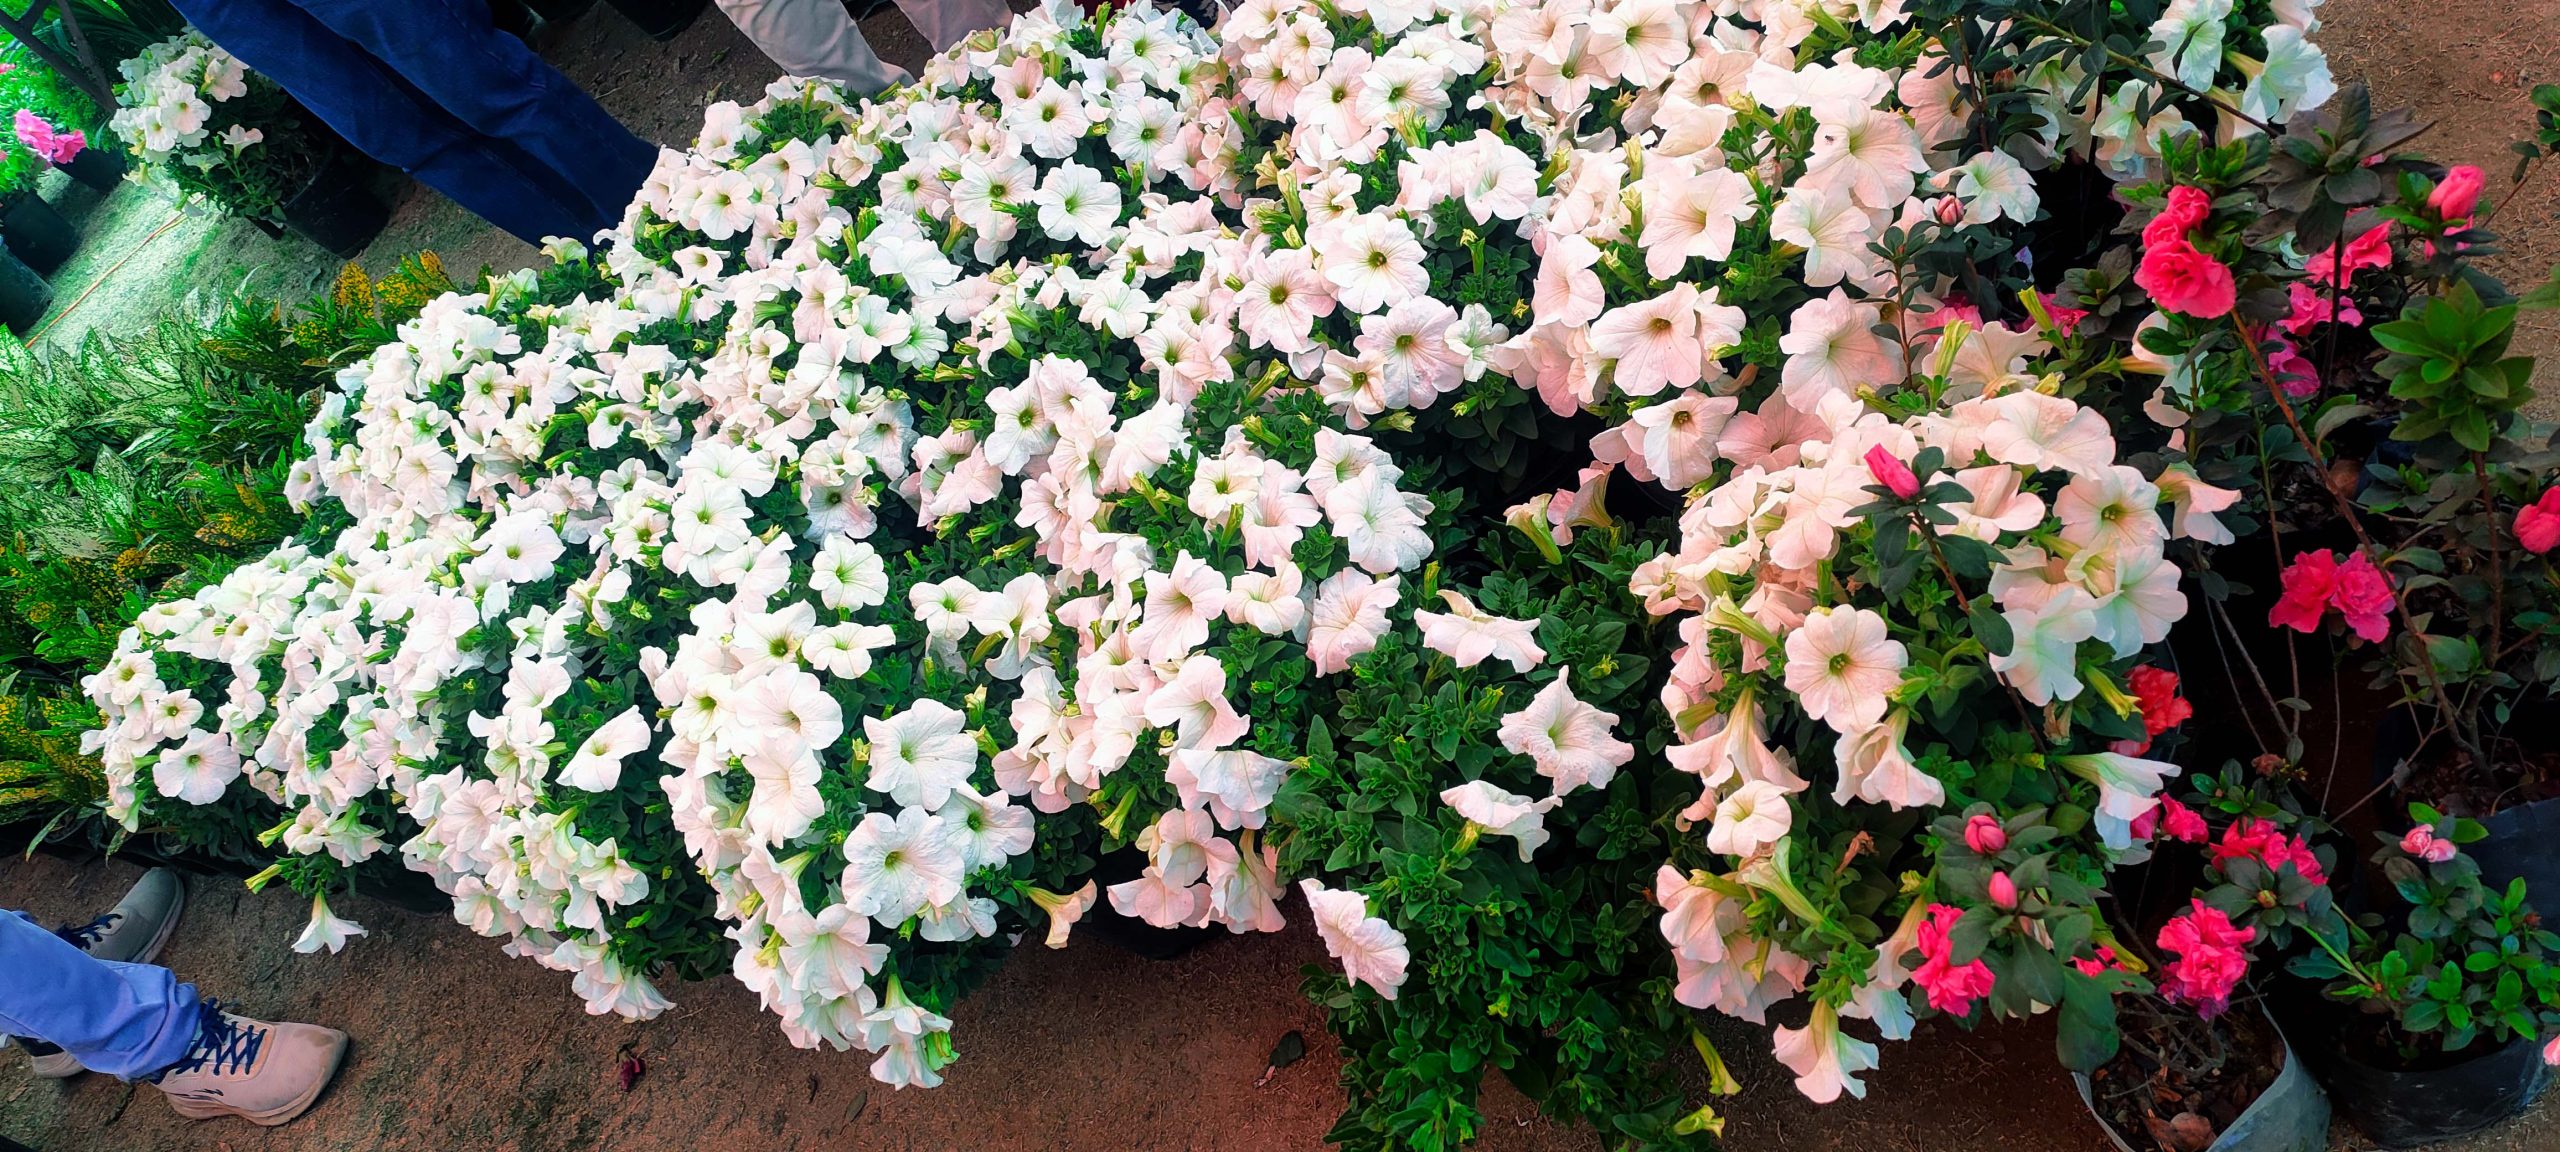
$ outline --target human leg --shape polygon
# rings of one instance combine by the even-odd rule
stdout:
[[[576,229],[558,233],[584,239],[615,224],[656,163],[657,149],[637,138],[576,85],[517,40],[496,30],[484,0],[293,0],[303,11],[379,60],[471,132],[510,144],[573,188],[586,203]]]
[[[275,81],[357,148],[380,162],[402,169],[498,227],[538,245],[547,235],[583,235],[594,211],[584,197],[550,176],[546,168],[507,156],[426,99],[387,66],[286,0],[173,0],[187,20],[242,61]]]
[[[152,1074],[181,1062],[199,1031],[202,1012],[195,989],[161,966],[103,961],[18,913],[0,913],[0,1031],[57,1045],[88,1069],[128,1079]]]
[[[716,0],[726,16],[778,66],[791,75],[818,77],[838,81],[857,93],[871,94],[911,78],[905,70],[878,57],[840,0]]]
[[[1010,18],[1011,12],[1002,0],[897,0],[899,7],[937,52],[947,49],[970,33],[983,28],[1001,28]]]

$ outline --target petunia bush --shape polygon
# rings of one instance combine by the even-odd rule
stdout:
[[[1971,8],[1249,2],[1211,32],[1143,5],[1095,21],[1055,5],[955,47],[907,87],[858,104],[823,82],[779,80],[754,105],[715,104],[693,148],[667,152],[615,230],[550,246],[555,263],[440,299],[335,380],[289,488],[313,528],[198,595],[145,613],[90,685],[117,819],[172,805],[280,804],[278,878],[316,902],[303,950],[337,949],[362,931],[326,904],[356,863],[393,852],[453,896],[460,921],[569,977],[592,1011],[655,1015],[671,980],[727,974],[755,991],[797,1045],[863,1049],[884,1082],[931,1086],[956,1056],[947,1009],[1022,938],[1061,946],[1096,908],[1158,926],[1272,931],[1305,914],[1340,969],[1309,979],[1346,1050],[1347,1145],[1453,1147],[1473,1136],[1484,1072],[1643,1147],[1702,1143],[1718,1124],[1672,1071],[1685,1049],[1720,1067],[1690,1010],[1780,1021],[1772,1042],[1817,1099],[1858,1091],[1877,1036],[1905,1035],[1914,1013],[2064,1011],[2066,1060],[2101,1059],[2129,973],[2085,973],[2112,931],[2094,909],[2110,867],[2141,854],[2169,765],[2140,755],[2178,703],[2143,656],[2185,612],[2169,540],[2214,538],[2228,496],[2169,453],[2130,449],[2082,377],[2114,314],[2032,276],[2048,168],[2149,179],[2192,132],[2139,91],[2084,102],[2082,89],[2158,68],[2066,46],[2144,36],[2159,15],[2088,8],[2030,35]],[[1991,48],[2041,53],[2042,68],[1978,68]],[[2209,53],[2211,83],[2249,72]]]

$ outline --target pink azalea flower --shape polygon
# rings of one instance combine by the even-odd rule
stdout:
[[[2000,821],[1988,814],[1977,814],[1969,818],[1964,830],[1964,838],[1969,849],[1979,855],[1991,855],[2002,851],[2007,845],[2008,837]]]
[[[2210,1018],[2227,1010],[2229,996],[2247,972],[2248,955],[2245,946],[2255,939],[2255,929],[2234,927],[2226,914],[2196,898],[2190,911],[2170,920],[2160,931],[2156,946],[2179,957],[2160,966],[2160,990],[2168,1000],[2193,1006],[2201,1017]]]
[[[2535,503],[2519,510],[2514,520],[2514,530],[2519,544],[2526,550],[2538,555],[2560,545],[2560,486],[2554,486],[2543,493]]]
[[[2361,325],[2364,320],[2353,299],[2341,293],[2337,294],[2333,305],[2331,294],[2305,282],[2296,281],[2288,286],[2289,314],[2278,325],[2287,333],[2298,336],[2314,325],[2336,323],[2352,327]]]
[[[2342,251],[2334,249],[2313,254],[2307,270],[2313,283],[2336,286],[2343,291],[2359,269],[2390,267],[2392,260],[2388,224],[2378,224],[2345,245]]]
[[[2338,566],[2330,599],[2355,634],[2368,642],[2379,643],[2388,635],[2393,598],[2388,578],[2360,551]]]
[[[2058,333],[2071,334],[2089,314],[2087,310],[2066,305],[2059,297],[2052,294],[2040,294],[2040,301]]]
[[[2485,184],[2485,173],[2476,166],[2466,164],[2453,166],[2429,196],[2428,203],[2440,218],[2450,223],[2465,221],[2472,215]]]
[[[2267,359],[2268,370],[2288,397],[2299,399],[2315,394],[2321,386],[2321,380],[2317,369],[2291,340],[2278,336],[2274,338],[2276,349]]]
[[[2546,1065],[2555,1066],[2560,1066],[2560,1036],[2556,1036],[2544,1047],[2542,1055]]]
[[[1911,973],[1913,981],[1924,989],[1931,1007],[1954,1016],[1968,1015],[1975,1001],[1989,994],[1995,975],[1979,958],[1960,967],[1949,964],[1951,930],[1963,914],[1959,908],[1941,904],[1931,904],[1926,919],[1918,926],[1916,948],[1925,961]]]
[[[2458,853],[2458,847],[2451,841],[2438,837],[2431,825],[2421,824],[2411,829],[2404,837],[2400,845],[2401,849],[2408,854],[2431,863],[2441,863],[2451,861]]]
[[[1909,501],[1920,493],[1920,481],[1905,462],[1897,458],[1880,443],[1869,448],[1863,459],[1871,475],[1898,498]]]
[[[2086,976],[2095,977],[2112,968],[2120,968],[2115,951],[2108,945],[2100,944],[2095,947],[2095,958],[2075,958],[2069,961],[2073,967]]]
[[[2181,239],[2147,248],[2134,279],[2164,310],[2201,319],[2216,319],[2229,313],[2236,302],[2236,288],[2230,269]]]
[[[2222,838],[2211,849],[2214,862],[2218,867],[2233,859],[2246,858],[2257,860],[2272,871],[2291,864],[2304,879],[2316,884],[2325,883],[2325,876],[2316,857],[2302,839],[2285,835],[2272,823],[2261,818],[2245,817],[2227,827]]]
[[[2209,837],[2209,826],[2200,814],[2171,797],[2162,796],[2160,809],[2162,827],[2171,838],[2188,843],[2204,843]]]

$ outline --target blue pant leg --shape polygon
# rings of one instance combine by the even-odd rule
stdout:
[[[163,1071],[183,1058],[197,1034],[202,1009],[194,986],[180,983],[167,967],[118,963],[97,959],[16,912],[0,912],[0,1031],[57,1044],[91,1070],[129,1079]]]
[[[657,149],[634,136],[580,88],[515,38],[494,28],[486,0],[292,0],[318,20],[391,67],[461,123],[481,135],[507,142],[549,168],[582,194],[591,207],[578,239],[613,226],[656,164]]]
[[[287,0],[173,0],[182,15],[214,41],[255,70],[271,78],[358,149],[381,162],[406,171],[494,225],[537,245],[547,235],[583,235],[591,211],[583,198],[536,163],[496,147],[425,98],[394,71]]]

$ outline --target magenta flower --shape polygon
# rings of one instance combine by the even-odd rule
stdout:
[[[59,132],[44,119],[28,109],[20,109],[15,114],[14,125],[17,138],[37,156],[55,164],[68,163],[86,146],[85,134],[78,130]]]
[[[1949,964],[1951,930],[1962,915],[1961,909],[1941,904],[1931,904],[1926,919],[1917,927],[1915,947],[1925,960],[1912,974],[1912,979],[1924,989],[1931,1007],[1956,1016],[1968,1015],[1975,1001],[1989,994],[1995,977],[1986,964],[1978,959],[1960,967]]]

